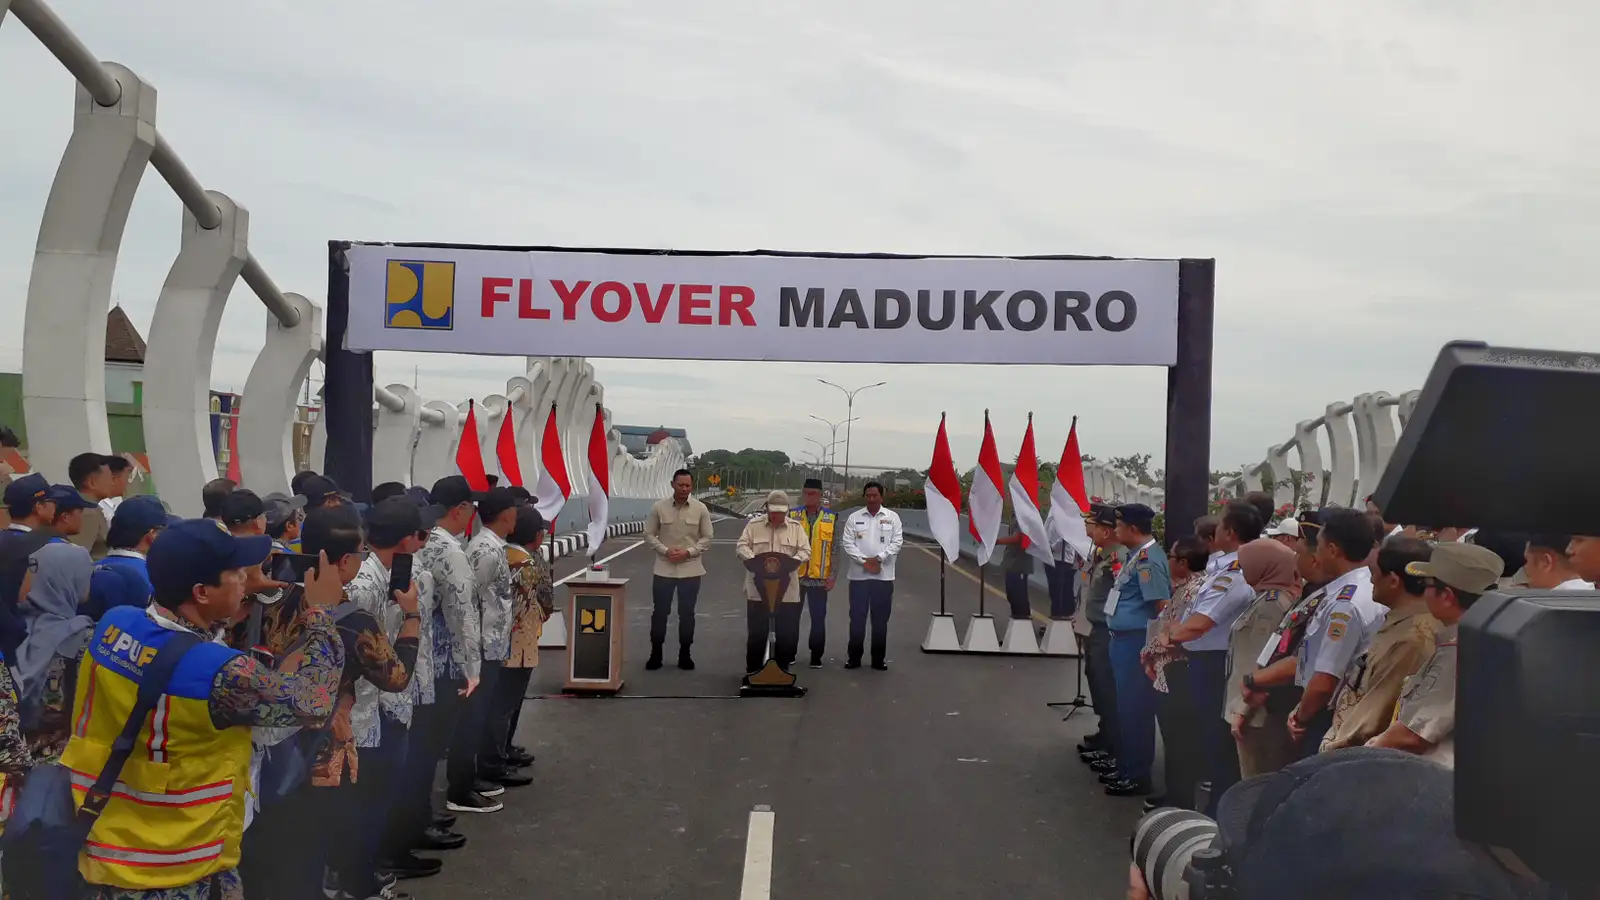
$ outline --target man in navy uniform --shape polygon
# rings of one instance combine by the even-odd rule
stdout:
[[[1115,532],[1117,540],[1130,554],[1104,606],[1111,635],[1111,660],[1116,686],[1118,727],[1117,770],[1101,776],[1107,793],[1116,796],[1137,796],[1151,793],[1151,771],[1154,759],[1156,692],[1150,679],[1145,673],[1139,656],[1147,637],[1147,626],[1171,595],[1170,576],[1166,554],[1152,534],[1154,511],[1146,505],[1134,503],[1117,507]]]

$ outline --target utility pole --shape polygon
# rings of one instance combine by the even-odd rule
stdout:
[[[875,387],[883,386],[888,382],[880,382],[863,386],[853,389],[849,389],[824,379],[818,378],[819,382],[843,391],[847,398],[847,410],[845,448],[846,447],[844,473],[846,490],[848,490],[848,483],[850,464],[850,440],[851,430],[847,424],[856,420],[853,416],[853,400],[856,394]]]
[[[809,416],[830,427],[830,438],[829,451],[830,455],[839,442],[837,436],[837,431],[842,426],[847,426],[853,420],[849,419],[836,423],[813,414]],[[844,490],[848,490],[848,475],[846,471],[844,478]],[[847,453],[847,465],[848,463],[848,451]],[[833,468],[832,462],[829,468]]]

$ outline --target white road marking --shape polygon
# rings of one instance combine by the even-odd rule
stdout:
[[[554,586],[560,586],[577,578],[588,570],[596,562],[589,562],[582,568],[556,581]],[[644,544],[644,541],[638,541],[598,561],[598,563],[606,563]]]
[[[771,878],[775,814],[766,806],[757,806],[750,812],[747,843],[740,900],[771,900]]]

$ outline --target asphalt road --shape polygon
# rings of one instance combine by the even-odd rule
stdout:
[[[1139,801],[1106,797],[1071,748],[1094,723],[1088,712],[1065,723],[1045,702],[1071,699],[1076,671],[1071,660],[922,654],[918,649],[940,591],[936,556],[909,545],[899,560],[888,672],[842,669],[848,604],[843,578],[831,597],[826,668],[796,670],[810,693],[804,699],[735,699],[743,666],[745,625],[742,574],[731,547],[742,523],[719,522],[698,606],[694,672],[676,669],[670,636],[667,667],[646,673],[651,555],[632,538],[612,539],[598,556],[624,551],[610,563],[613,576],[630,578],[625,696],[605,699],[559,699],[566,653],[545,650],[519,736],[538,755],[533,786],[508,791],[501,814],[462,817],[469,846],[447,854],[442,876],[403,885],[420,899],[554,897],[576,900],[707,900],[770,896],[744,884],[752,809],[769,808],[771,828],[770,897],[1109,899],[1125,891],[1128,835],[1139,814]],[[976,605],[977,581],[954,571],[948,576],[949,606],[963,630]],[[991,593],[989,610],[1004,610],[1003,598]],[[576,569],[576,561],[561,561],[558,576]]]

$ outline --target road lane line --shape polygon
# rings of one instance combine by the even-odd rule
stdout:
[[[606,563],[644,544],[644,541],[638,541],[598,561],[585,564],[585,566],[570,574],[561,578],[554,583],[555,586],[561,586],[583,574],[593,565]]]
[[[771,878],[775,814],[766,806],[756,806],[749,815],[746,851],[740,900],[771,900]]]
[[[988,592],[1002,600],[1008,600],[1004,592],[985,581],[981,582],[977,576],[955,565],[949,565],[947,568],[960,574],[975,583],[981,583]],[[936,559],[942,557],[942,552],[937,552],[920,544],[912,544],[908,542],[907,546],[913,546]],[[1033,620],[1039,622],[1047,624],[1051,621],[1049,617],[1037,611],[1032,609],[1030,604],[1030,612]]]

